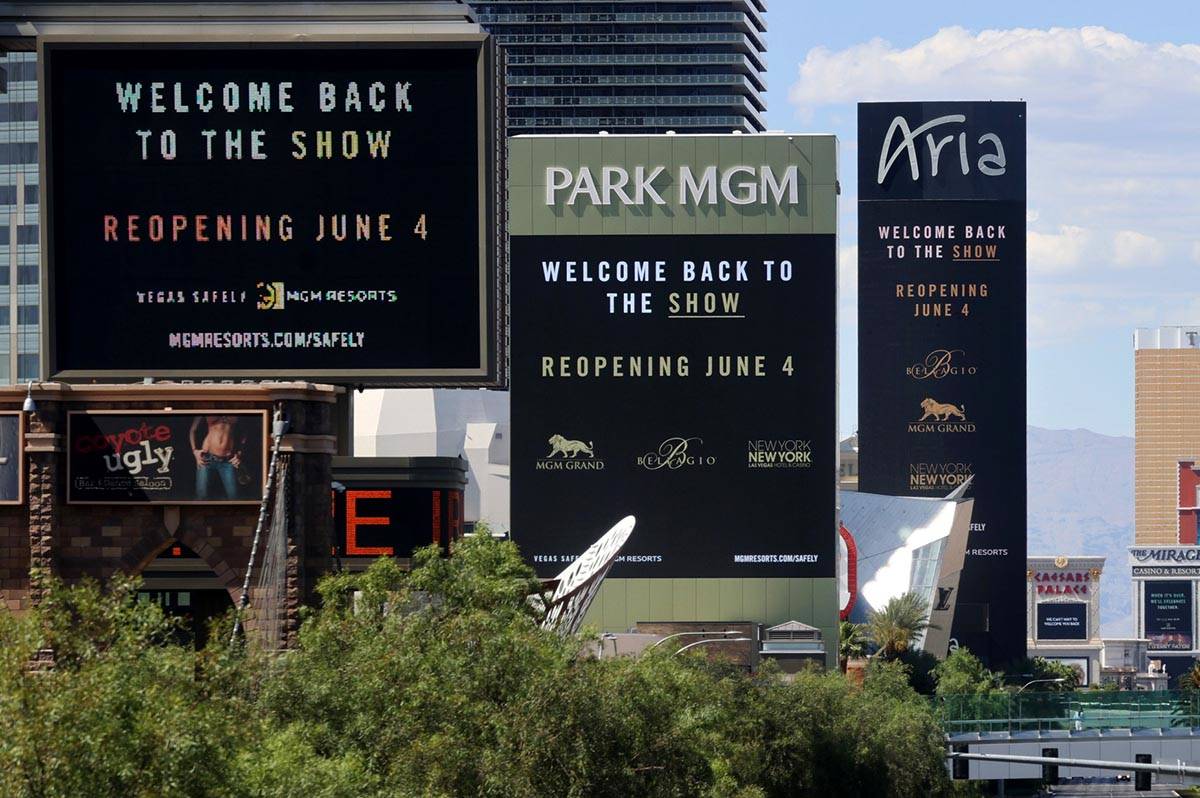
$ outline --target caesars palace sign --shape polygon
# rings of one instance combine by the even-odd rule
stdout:
[[[1032,581],[1036,584],[1036,594],[1043,595],[1084,595],[1088,594],[1088,583],[1092,580],[1090,575],[1087,571],[1073,572],[1039,572],[1034,572]]]

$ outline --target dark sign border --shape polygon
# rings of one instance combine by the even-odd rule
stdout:
[[[176,505],[208,506],[229,505],[261,505],[263,499],[227,500],[164,500],[128,501],[84,500],[72,498],[71,459],[72,424],[77,416],[129,416],[133,415],[154,416],[189,415],[193,416],[219,414],[224,415],[257,416],[261,418],[264,432],[262,440],[262,475],[260,483],[266,491],[269,462],[268,440],[269,436],[268,411],[242,408],[194,408],[163,410],[143,410],[135,408],[109,410],[69,410],[65,448],[67,468],[66,503],[71,505],[132,506],[153,506]]]
[[[39,179],[43,187],[40,232],[40,298],[44,313],[40,336],[43,381],[140,381],[146,377],[169,379],[307,379],[366,387],[507,387],[505,324],[507,316],[503,275],[506,237],[503,224],[506,191],[503,159],[505,136],[501,68],[492,39],[486,34],[372,34],[336,35],[314,31],[299,42],[292,33],[248,29],[245,33],[183,36],[157,35],[67,35],[38,37]],[[49,62],[57,51],[72,49],[134,49],[150,44],[166,47],[213,49],[290,49],[396,47],[443,49],[468,49],[476,51],[477,141],[480,309],[480,361],[478,369],[267,369],[59,370],[56,360],[53,211],[52,171],[48,153],[53,151],[54,126],[51,117]]]

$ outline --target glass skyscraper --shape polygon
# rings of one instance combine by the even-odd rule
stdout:
[[[39,199],[37,74],[36,55],[31,52],[7,52],[0,55],[0,67],[4,74],[4,91],[0,93],[0,385],[39,379],[40,337],[39,236],[40,208]]]
[[[756,132],[764,130],[765,19],[766,0],[693,0],[689,2],[662,2],[567,0],[482,0],[470,2],[481,25],[493,34],[507,52],[507,93],[509,134],[607,132],[619,133],[703,133]]]

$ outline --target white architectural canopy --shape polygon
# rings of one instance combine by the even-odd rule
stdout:
[[[379,457],[463,456],[469,463],[468,483],[465,490],[464,520],[469,523],[486,520],[493,532],[509,532],[509,394],[504,392],[475,389],[390,389],[365,391],[354,395],[354,456]]]
[[[954,494],[946,498],[897,497],[843,490],[840,495],[842,523],[851,534],[856,552],[856,569],[857,595],[850,619],[862,623],[871,610],[881,608],[891,599],[911,591],[923,596],[932,609],[936,603],[936,592],[949,541],[957,525],[961,533],[957,538],[965,541],[970,512],[960,512],[959,504],[972,501],[960,499]],[[851,596],[847,576],[847,544],[839,541],[839,587],[844,607]]]

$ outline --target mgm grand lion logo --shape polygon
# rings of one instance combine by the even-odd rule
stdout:
[[[925,421],[931,418],[936,421],[947,421],[953,416],[965,422],[964,406],[958,406],[948,403],[943,403],[927,397],[921,401],[921,407],[924,412],[919,421]]]
[[[546,456],[535,462],[535,470],[602,470],[605,462],[595,457],[593,442],[569,439],[560,434],[554,434],[547,439],[551,449]]]
[[[564,458],[568,456],[574,458],[581,452],[585,454],[590,458],[594,458],[594,452],[591,442],[585,444],[583,441],[566,439],[562,435],[556,434],[550,437],[548,441],[552,448],[547,458],[553,457],[557,454],[561,454]]]
[[[907,424],[907,431],[911,433],[926,433],[931,432],[940,433],[975,432],[976,428],[974,423],[967,421],[965,414],[965,405],[941,402],[927,396],[920,403],[922,414],[918,420]]]

